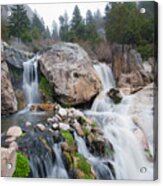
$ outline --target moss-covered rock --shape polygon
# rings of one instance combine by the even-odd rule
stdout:
[[[69,145],[73,145],[74,143],[74,139],[72,135],[69,130],[67,131],[60,130],[61,132],[61,134],[62,136]]]
[[[115,104],[119,104],[122,100],[122,96],[119,90],[114,88],[112,88],[112,90],[111,88],[109,92],[107,92],[107,95],[112,99]]]
[[[77,178],[82,179],[95,179],[96,177],[92,166],[84,156],[79,153],[76,153],[74,157],[74,165],[76,170],[77,176]],[[79,173],[80,171],[80,175]]]
[[[44,100],[44,102],[53,102],[54,100],[54,93],[53,88],[49,83],[47,79],[41,74],[39,85],[39,88]]]

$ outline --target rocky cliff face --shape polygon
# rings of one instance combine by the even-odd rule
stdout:
[[[2,114],[6,114],[13,113],[17,111],[17,102],[16,98],[11,82],[9,75],[8,67],[5,61],[2,61],[1,64],[1,112]]]
[[[51,84],[53,85],[56,96],[59,102],[70,105],[75,105],[87,102],[91,100],[101,89],[101,83],[94,69],[90,59],[86,52],[82,49],[79,45],[70,43],[60,43],[53,45],[51,49],[43,53],[43,54],[40,60],[40,68],[42,72]]]
[[[124,46],[124,48],[123,50],[121,45],[118,45],[113,47],[113,57],[112,68],[117,84],[118,87],[126,89],[130,91],[131,88],[133,92],[135,88],[147,86],[146,85],[153,81],[153,77],[154,78],[152,73],[148,73],[146,69],[144,68],[143,61],[140,54],[135,50],[130,48],[129,46]]]
[[[28,60],[33,57],[33,53],[27,52],[26,52],[22,50],[17,49],[12,46],[9,46],[7,43],[3,42],[2,43],[1,48],[2,48],[4,55],[4,57],[7,62],[8,63],[12,65],[17,68],[22,69],[23,67],[23,62],[27,61]]]

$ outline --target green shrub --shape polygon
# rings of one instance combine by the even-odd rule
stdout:
[[[79,153],[76,153],[76,157],[78,158],[77,164],[77,168],[78,168],[84,172],[88,177],[91,172],[91,166],[84,157],[84,156]]]
[[[28,176],[30,172],[30,168],[29,163],[27,157],[22,154],[21,152],[17,152],[16,159],[16,167],[15,171],[13,175],[13,177],[28,177]]]
[[[73,145],[74,144],[74,140],[72,134],[71,135],[70,131],[65,131],[61,130],[62,137],[66,140],[69,145]]]
[[[87,128],[83,128],[84,135],[87,136],[88,136],[90,132],[89,131]]]
[[[78,122],[82,125],[86,125],[87,123],[87,122],[84,118],[80,116],[77,120],[78,120]]]
[[[141,54],[143,60],[147,60],[150,58],[148,57],[153,57],[154,55],[154,51],[153,46],[149,44],[144,44],[146,45],[142,45],[137,47],[137,51]]]
[[[97,123],[95,121],[92,123],[92,127],[95,128],[97,127]]]
[[[47,79],[42,75],[41,74],[40,84],[39,82],[39,87],[42,93],[45,98],[45,101],[53,101],[54,92],[52,87],[49,83]]]

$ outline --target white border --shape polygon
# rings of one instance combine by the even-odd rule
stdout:
[[[146,186],[147,184],[149,185],[153,185],[155,184],[163,186],[163,161],[162,163],[163,158],[160,157],[163,157],[163,113],[162,115],[163,109],[163,101],[161,95],[163,95],[163,86],[161,86],[163,78],[163,51],[162,53],[163,47],[163,33],[163,21],[163,10],[163,0],[156,0],[159,4],[159,180],[155,181],[156,182],[132,181],[101,181],[73,180],[66,180],[46,179],[28,179],[30,178],[25,179],[21,178],[22,179],[10,178],[0,178],[0,185],[5,186],[11,186],[9,185],[16,186],[28,186],[31,184],[37,186],[63,186],[72,186],[73,183],[76,186],[89,186],[92,184],[95,186],[102,186],[115,185],[120,186],[137,185]],[[11,0],[1,0],[0,4],[8,4],[29,3],[47,3],[47,1],[45,0]],[[75,2],[74,0],[48,0],[48,3],[63,2]],[[96,1],[105,1],[103,0],[87,0],[87,2]],[[82,1],[82,0],[76,0],[76,2],[83,2]],[[116,1],[114,0],[109,0],[112,1]],[[132,1],[134,0],[129,0]]]

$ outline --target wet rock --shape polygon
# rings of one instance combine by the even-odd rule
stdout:
[[[119,90],[114,88],[112,88],[112,90],[111,88],[109,92],[107,92],[107,95],[112,99],[115,104],[119,104],[121,101],[123,97],[122,96]]]
[[[57,105],[55,104],[34,104],[30,106],[30,111],[34,112],[41,111],[53,111],[57,109]]]
[[[15,146],[13,146],[9,148],[3,148],[2,146],[1,151],[1,176],[4,177],[12,177],[13,174],[15,170],[16,162],[16,153],[17,147]]]
[[[74,117],[72,118],[80,117],[84,117],[84,115],[81,111],[74,108],[70,108],[69,110],[68,108],[68,117]]]
[[[70,128],[71,127],[67,124],[63,123],[59,123],[59,128],[65,131],[69,130]]]
[[[56,123],[55,122],[52,126],[53,129],[55,130],[59,128],[59,125]]]
[[[32,125],[32,123],[28,121],[25,123],[26,128],[27,127],[33,126]]]
[[[55,122],[54,118],[49,118],[48,117],[47,122],[51,125]]]
[[[62,121],[62,118],[57,114],[56,113],[55,117],[57,120],[58,121]]]
[[[17,126],[12,126],[14,127],[10,127],[7,132],[6,135],[8,136],[15,137],[16,138],[21,136],[22,134],[22,129],[21,128]]]
[[[61,147],[63,151],[69,151],[69,146],[67,142],[63,142],[62,144],[61,142]]]
[[[41,123],[36,125],[39,130],[43,132],[44,131],[46,130],[46,127],[42,124]]]
[[[142,145],[144,149],[148,149],[149,148],[147,140],[145,135],[141,129],[138,128],[134,130],[135,137],[137,138],[138,142]]]
[[[68,105],[77,105],[83,103],[89,102],[94,96],[98,94],[101,88],[101,84],[100,80],[95,71],[91,62],[91,60],[86,52],[77,44],[60,42],[52,46],[50,50],[44,52],[40,60],[40,67],[41,71],[45,76],[49,83],[53,85],[56,96],[59,102]]]
[[[62,108],[59,108],[58,114],[62,117],[66,117],[67,115],[67,110]]]
[[[84,136],[84,133],[79,123],[75,120],[72,125],[72,126],[76,131],[78,135],[83,136]]]

